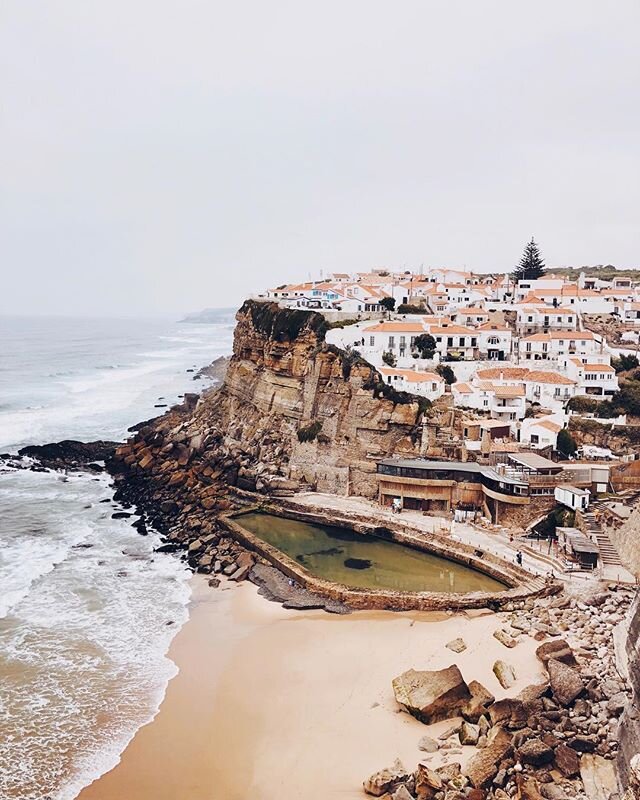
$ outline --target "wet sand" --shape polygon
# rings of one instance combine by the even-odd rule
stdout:
[[[467,681],[478,679],[498,697],[511,696],[543,676],[534,653],[536,642],[527,636],[512,650],[508,650],[490,635],[500,622],[492,613],[471,619],[463,614],[361,612],[339,617],[320,612],[291,612],[261,598],[249,583],[211,591],[202,578],[194,578],[190,619],[173,641],[169,654],[181,671],[169,684],[163,704],[154,721],[140,729],[123,754],[120,764],[78,795],[80,800],[255,800],[276,800],[280,798],[362,800],[362,779],[399,757],[412,769],[425,754],[416,747],[421,736],[437,734],[451,725],[450,720],[428,728],[398,709],[391,688],[391,679],[408,668],[437,669],[457,663]],[[498,657],[514,665],[520,680],[510,691],[502,690],[490,669]],[[463,636],[469,649],[457,655],[443,646],[456,636]],[[455,759],[465,761],[473,747]],[[429,763],[439,765],[439,753]]]

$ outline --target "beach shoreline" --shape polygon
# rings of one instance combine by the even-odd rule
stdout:
[[[352,800],[362,797],[362,780],[398,756],[411,768],[427,755],[417,748],[423,734],[437,735],[451,725],[451,719],[428,728],[397,708],[390,681],[408,668],[437,669],[457,663],[467,681],[480,680],[498,697],[515,696],[520,689],[543,678],[534,652],[537,642],[526,637],[507,656],[517,671],[518,683],[507,691],[501,688],[491,670],[494,660],[505,657],[505,648],[491,635],[500,623],[494,613],[358,612],[339,617],[322,611],[290,611],[261,597],[251,583],[225,583],[217,590],[210,589],[202,576],[193,576],[189,619],[174,639],[168,654],[178,667],[178,674],[170,681],[158,713],[150,723],[140,728],[121,756],[119,764],[81,792],[77,800],[239,800],[247,797],[264,800],[287,796],[313,800],[330,797]],[[466,652],[453,654],[444,644],[460,635],[467,644]],[[465,762],[475,748],[465,747],[456,759]],[[433,756],[430,763],[436,767],[445,753]]]

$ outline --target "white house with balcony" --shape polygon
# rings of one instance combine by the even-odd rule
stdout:
[[[478,355],[480,359],[494,361],[502,361],[509,360],[511,356],[513,347],[512,332],[506,325],[502,325],[495,323],[489,322],[481,325],[476,329]]]
[[[418,335],[429,333],[428,326],[420,318],[415,321],[384,321],[371,325],[364,326],[361,330],[361,336],[362,342],[358,348],[363,355],[376,363],[380,363],[379,359],[384,352],[390,352],[398,358],[410,357],[414,346],[415,339]]]
[[[475,378],[480,381],[491,382],[498,385],[504,385],[516,381],[524,384],[526,400],[530,403],[536,403],[543,407],[555,412],[562,412],[566,402],[576,394],[576,382],[566,375],[553,370],[530,369],[526,367],[490,367],[492,368],[479,369]]]
[[[551,331],[560,331],[564,330],[575,331],[578,325],[578,315],[577,310],[534,305],[522,303],[518,304],[516,324],[518,332],[522,334]]]
[[[540,360],[556,362],[564,356],[587,356],[600,350],[600,344],[596,342],[594,335],[591,331],[574,331],[570,332],[551,331],[544,333],[537,333],[521,338],[518,347],[518,353],[520,361],[536,361]]]
[[[378,370],[381,374],[385,383],[400,391],[405,391],[425,397],[433,402],[445,393],[445,380],[438,374],[433,372],[385,367],[379,367]]]
[[[576,394],[594,396],[604,400],[611,398],[619,389],[618,379],[614,369],[609,363],[583,363],[582,359],[568,359],[566,365],[567,373],[576,383]]]
[[[474,329],[452,323],[445,323],[438,325],[429,325],[429,333],[435,338],[437,351],[442,358],[450,356],[464,360],[473,360],[476,356],[479,338],[478,332]]]
[[[453,384],[451,388],[455,407],[470,408],[490,413],[491,418],[510,423],[524,418],[526,407],[525,388],[522,383],[498,384],[491,382],[474,379],[472,383]]]

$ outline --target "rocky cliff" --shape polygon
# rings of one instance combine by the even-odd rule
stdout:
[[[233,353],[222,386],[199,397],[188,395],[185,404],[141,426],[133,438],[117,450],[112,468],[153,503],[209,510],[225,506],[223,486],[282,494],[307,485],[321,491],[376,497],[377,488],[375,473],[377,460],[391,454],[419,455],[427,446],[425,418],[428,402],[415,396],[396,392],[383,384],[377,371],[354,352],[344,351],[323,342],[327,324],[322,316],[314,312],[280,309],[276,304],[247,301],[238,312]]]

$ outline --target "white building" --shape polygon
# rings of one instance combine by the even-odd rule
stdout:
[[[576,394],[594,396],[604,399],[610,399],[619,389],[618,379],[613,367],[606,363],[585,363],[581,360],[576,358],[569,358],[566,363],[567,374],[576,382]]]
[[[521,421],[519,428],[519,441],[536,449],[541,449],[549,447],[556,449],[558,433],[563,429],[564,425],[561,421],[561,415],[552,415],[540,418],[526,418]]]
[[[423,396],[433,402],[444,394],[446,385],[444,379],[438,373],[406,369],[401,369],[386,367],[379,367],[378,371],[380,372],[385,382],[400,391],[404,391]]]
[[[549,331],[551,332],[533,334],[520,339],[518,347],[520,361],[541,360],[556,362],[564,356],[574,356],[585,357],[595,353],[601,348],[596,341],[593,333],[589,331],[579,331],[569,332]]]
[[[586,510],[589,504],[590,490],[577,488],[568,484],[562,484],[555,487],[554,494],[556,501],[573,510]]]
[[[518,304],[516,325],[519,333],[526,334],[540,332],[568,330],[575,331],[578,323],[578,315],[576,310],[533,305],[526,303]]]
[[[479,369],[474,380],[494,383],[501,385],[516,382],[521,382],[525,389],[525,396],[527,401],[532,404],[536,403],[543,407],[555,412],[562,412],[567,401],[576,394],[577,385],[575,380],[557,371],[550,370],[532,369],[525,367],[493,367]]]
[[[523,419],[526,411],[525,388],[522,383],[500,384],[484,381],[477,381],[473,384],[455,383],[451,388],[455,407],[471,408],[481,411],[488,411],[492,418],[508,422]]]

